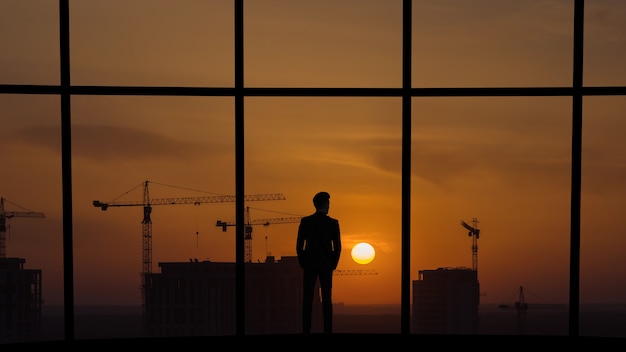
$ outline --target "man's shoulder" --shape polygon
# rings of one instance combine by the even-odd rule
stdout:
[[[302,221],[307,221],[311,219],[315,218],[316,214],[315,213],[313,214],[307,215],[302,217],[301,220]]]
[[[323,221],[338,222],[338,220],[327,215],[328,214],[318,213],[314,213],[309,215],[301,217],[301,222],[318,221]]]

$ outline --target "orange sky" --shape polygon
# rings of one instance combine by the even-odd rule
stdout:
[[[471,238],[459,222],[479,219],[478,264],[483,303],[510,303],[520,286],[525,286],[528,301],[567,302],[569,280],[571,99],[564,97],[505,97],[501,98],[414,98],[412,130],[411,277],[417,279],[418,270],[472,266]],[[401,224],[401,98],[277,98],[253,97],[245,99],[245,194],[283,193],[287,200],[249,203],[253,219],[311,214],[311,196],[322,189],[331,193],[330,215],[340,219],[344,249],[338,269],[374,269],[378,275],[336,277],[333,300],[350,304],[400,303]],[[191,190],[234,195],[234,99],[227,97],[157,97],[73,96],[72,103],[75,304],[140,304],[142,207],[100,209],[92,206],[92,200],[142,200],[141,183],[149,179],[151,198],[207,195]],[[233,87],[233,10],[231,1],[191,1],[180,7],[178,1],[143,1],[70,2],[72,85],[200,86]],[[414,87],[474,87],[571,86],[573,1],[472,1],[414,1],[413,80]],[[397,87],[401,85],[401,1],[245,1],[245,85],[259,87]],[[49,304],[63,303],[60,123],[60,106],[58,96],[0,95],[2,170],[0,196],[30,210],[45,212],[46,219],[10,219],[6,256],[25,258],[27,268],[42,269],[44,300]],[[585,97],[584,102],[580,302],[623,303],[626,292],[625,232],[622,222],[626,145],[624,141],[626,97]],[[57,1],[26,3],[16,0],[0,3],[1,84],[59,84]],[[154,206],[153,212],[153,272],[159,262],[198,260],[234,261],[234,228],[224,233],[214,222],[235,220],[234,204]],[[625,4],[614,1],[595,1],[586,3],[584,84],[592,86],[626,85]],[[296,223],[253,228],[253,261],[264,260],[267,251],[277,257],[295,255]],[[349,258],[352,246],[362,240],[374,245],[376,260],[364,266]],[[23,210],[7,202],[6,211]]]

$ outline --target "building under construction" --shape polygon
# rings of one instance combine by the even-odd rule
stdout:
[[[467,268],[440,268],[435,270],[420,270],[418,280],[413,281],[412,330],[415,334],[478,334],[479,287],[477,271]]]
[[[41,331],[42,305],[43,301],[41,288],[42,280],[41,270],[24,269],[25,259],[19,258],[0,258],[0,342],[6,343],[32,341],[40,336]]]
[[[236,263],[226,262],[197,261],[191,258],[189,262],[174,262],[158,263],[161,273],[151,273],[146,275],[144,320],[146,332],[149,336],[198,336],[231,335],[236,334]],[[271,334],[300,333],[302,328],[301,316],[302,288],[302,271],[295,256],[289,256],[276,260],[269,255],[263,263],[245,263],[245,323],[246,334]],[[321,301],[315,300],[313,310],[313,332],[321,332]]]

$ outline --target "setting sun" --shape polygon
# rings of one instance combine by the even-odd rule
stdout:
[[[368,243],[364,242],[360,242],[353,247],[351,253],[353,259],[356,263],[361,264],[368,264],[374,259],[375,255],[375,251],[372,245]]]

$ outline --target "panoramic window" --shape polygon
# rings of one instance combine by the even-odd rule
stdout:
[[[344,0],[302,1],[279,0],[135,1],[9,1],[0,3],[0,42],[4,43],[0,66],[0,109],[4,144],[0,218],[0,270],[15,300],[0,304],[0,343],[75,339],[301,333],[303,276],[295,247],[301,219],[316,212],[312,196],[321,191],[330,193],[329,215],[340,223],[342,250],[333,278],[333,333],[567,335],[624,337],[626,287],[619,249],[626,246],[620,223],[626,146],[621,137],[626,127],[620,112],[626,108],[626,78],[623,68],[626,3],[611,0],[499,1]],[[316,294],[311,317],[314,332],[323,332],[323,308]]]

